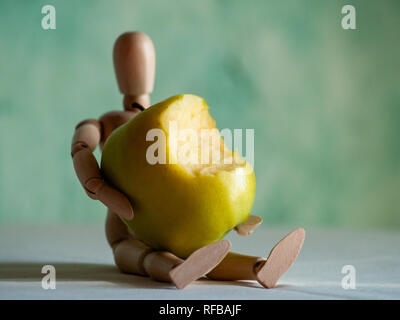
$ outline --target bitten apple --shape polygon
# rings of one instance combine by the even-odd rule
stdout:
[[[239,155],[228,149],[215,126],[215,122],[208,112],[209,108],[203,99],[194,95],[186,94],[172,97],[154,105],[139,114],[134,118],[114,131],[107,140],[104,146],[101,162],[101,170],[107,182],[126,194],[133,203],[134,217],[131,221],[124,221],[137,237],[155,249],[169,251],[184,259],[196,249],[221,239],[233,228],[247,219],[251,211],[255,195],[255,175],[251,164],[241,159]]]

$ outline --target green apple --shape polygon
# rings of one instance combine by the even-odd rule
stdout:
[[[155,249],[169,251],[184,259],[198,248],[221,239],[233,228],[247,219],[251,211],[255,195],[255,178],[253,166],[228,149],[215,126],[215,122],[208,112],[209,108],[203,99],[194,95],[186,94],[172,97],[154,105],[139,114],[134,118],[114,131],[106,141],[102,154],[101,169],[106,181],[124,193],[133,202],[134,218],[130,221],[124,221],[137,237]]]

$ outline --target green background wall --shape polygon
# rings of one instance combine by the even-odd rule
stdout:
[[[74,124],[83,119],[97,116],[114,108],[120,109],[122,98],[118,91],[113,71],[111,52],[114,40],[120,33],[130,30],[140,30],[147,33],[154,41],[157,57],[156,81],[152,101],[156,102],[178,93],[194,93],[206,98],[219,128],[255,128],[255,164],[258,189],[253,213],[263,216],[265,226],[278,224],[400,228],[400,80],[399,1],[305,1],[234,1],[230,0],[184,1],[2,1],[0,8],[0,222],[55,223],[101,221],[105,216],[105,207],[87,198],[80,186],[74,173],[69,153]],[[54,4],[57,14],[57,30],[44,31],[41,27],[41,7],[46,4]],[[341,25],[341,7],[346,4],[355,5],[357,12],[357,30],[342,30]]]

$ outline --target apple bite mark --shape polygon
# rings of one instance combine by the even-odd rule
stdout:
[[[178,164],[188,173],[194,176],[203,175],[215,175],[221,171],[241,174],[244,172],[252,173],[253,168],[250,164],[241,158],[238,152],[232,152],[226,145],[216,126],[215,121],[208,112],[209,108],[205,101],[196,95],[186,94],[170,98],[169,107],[165,110],[161,116],[161,122],[162,128],[168,137],[167,141],[169,153],[168,154],[168,163],[173,163]]]

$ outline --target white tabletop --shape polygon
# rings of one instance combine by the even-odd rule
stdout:
[[[203,279],[195,282],[183,290],[177,290],[171,285],[152,281],[148,278],[122,274],[114,265],[111,251],[106,242],[103,225],[76,225],[20,226],[0,225],[0,299],[400,299],[400,232],[333,230],[312,229],[307,231],[306,240],[297,262],[281,279],[276,289],[264,289],[256,282],[251,281],[231,282],[220,282]],[[290,231],[290,228],[269,229],[260,227],[255,233],[245,239],[232,232],[227,238],[231,240],[233,250],[242,253],[266,256],[274,244]],[[41,285],[42,278],[41,269],[46,263],[56,267],[56,290],[44,290]],[[356,271],[356,289],[343,289],[341,283],[344,276],[341,272],[344,265],[353,265]]]

